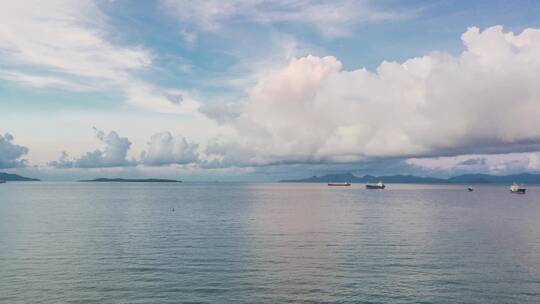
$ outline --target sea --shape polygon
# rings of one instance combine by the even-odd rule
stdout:
[[[540,303],[540,187],[529,187],[526,195],[511,194],[507,185],[475,186],[473,193],[458,185],[388,185],[387,190],[366,190],[363,185],[355,184],[350,187],[329,187],[324,184],[255,183],[135,183],[9,182],[0,186],[0,303]]]

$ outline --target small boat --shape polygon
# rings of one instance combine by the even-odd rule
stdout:
[[[510,192],[516,194],[524,194],[526,193],[526,189],[523,184],[519,185],[514,182],[510,188]]]
[[[6,181],[4,180],[0,180],[0,184],[6,183]]]
[[[366,189],[385,189],[385,184],[380,181],[376,184],[366,184]]]
[[[474,190],[472,186],[468,186],[468,188],[467,188],[469,192],[475,191]]]
[[[352,185],[348,182],[340,182],[336,183],[328,183],[328,186],[350,186]]]

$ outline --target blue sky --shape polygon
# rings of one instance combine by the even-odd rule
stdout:
[[[180,176],[193,179],[266,180],[331,172],[351,171],[360,174],[412,173],[426,175],[447,175],[475,171],[499,174],[539,170],[540,135],[533,115],[540,111],[538,65],[534,51],[539,49],[540,5],[537,1],[382,1],[345,0],[331,1],[291,0],[269,1],[93,1],[84,2],[56,0],[45,3],[30,1],[2,4],[0,40],[0,169],[52,179],[69,179],[100,175],[145,176]]]

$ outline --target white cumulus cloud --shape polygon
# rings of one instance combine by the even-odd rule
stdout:
[[[348,162],[389,157],[422,157],[426,156],[537,151],[540,145],[540,79],[540,29],[527,29],[518,34],[503,31],[502,26],[493,26],[482,31],[472,26],[462,36],[464,51],[457,56],[444,53],[434,53],[421,57],[412,58],[402,63],[384,61],[374,73],[363,69],[344,71],[341,62],[332,56],[324,57],[308,56],[291,60],[286,67],[274,71],[260,78],[255,86],[250,89],[246,100],[239,103],[241,110],[225,119],[205,109],[205,113],[221,122],[226,122],[236,130],[236,136],[213,142],[208,153],[222,159],[241,159],[248,164],[266,164],[290,162]]]
[[[74,161],[70,159],[68,154],[66,153],[68,152],[63,151],[60,156],[59,159],[48,163],[48,166],[56,168],[72,168],[74,164]]]
[[[140,159],[128,159],[127,156],[132,144],[128,138],[120,136],[117,132],[113,131],[106,133],[94,128],[97,138],[104,144],[104,148],[95,150],[88,152],[77,158],[70,158],[66,152],[62,152],[58,160],[47,163],[51,167],[62,169],[69,168],[103,168],[126,167],[141,165],[150,167],[159,166],[195,164],[200,163],[199,144],[189,141],[184,137],[180,135],[173,136],[170,132],[157,133],[151,136],[146,150],[141,153]]]
[[[129,160],[127,158],[128,151],[132,143],[128,139],[127,137],[121,137],[116,131],[111,131],[107,134],[104,132],[94,128],[97,138],[106,146],[102,149],[98,149],[86,153],[80,157],[70,160],[68,154],[64,151],[57,161],[50,162],[49,166],[60,168],[68,168],[72,167],[79,168],[97,168],[122,167],[135,165],[135,161]]]
[[[140,163],[150,166],[158,166],[176,164],[184,164],[195,163],[199,161],[198,144],[189,141],[184,137],[180,135],[174,136],[169,132],[164,132],[152,135],[148,144],[148,150],[142,153]]]
[[[10,133],[6,133],[3,135],[0,134],[0,169],[23,167],[26,165],[26,160],[20,158],[28,153],[28,148],[13,143],[14,137]]]

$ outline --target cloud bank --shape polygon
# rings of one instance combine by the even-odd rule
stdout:
[[[14,137],[10,133],[6,133],[3,135],[0,134],[0,169],[17,168],[26,166],[26,160],[20,158],[28,153],[28,148],[13,143]]]
[[[149,166],[185,165],[200,162],[198,148],[198,144],[189,141],[184,137],[180,135],[173,136],[170,132],[157,133],[152,135],[148,144],[147,150],[142,152],[139,160],[134,159],[128,160],[128,152],[132,144],[127,137],[121,137],[116,131],[111,131],[107,134],[94,128],[97,138],[106,146],[102,149],[98,149],[86,153],[80,157],[71,159],[67,153],[63,151],[58,160],[47,163],[50,167],[59,168],[102,168],[127,167],[140,165]]]
[[[354,162],[385,158],[398,158],[487,153],[499,153],[540,150],[540,81],[538,74],[540,66],[540,29],[527,29],[519,34],[504,32],[501,26],[493,26],[482,31],[472,26],[461,36],[465,50],[457,56],[444,53],[433,53],[422,57],[412,58],[402,63],[384,62],[373,72],[362,69],[348,71],[343,69],[341,61],[331,56],[326,57],[308,56],[291,60],[286,67],[271,72],[260,78],[255,86],[248,90],[246,99],[238,103],[240,110],[229,105],[223,107],[234,111],[217,111],[205,107],[200,111],[221,123],[228,124],[236,131],[236,135],[218,139],[208,145],[207,153],[226,163],[230,161],[251,165],[264,165],[280,163],[341,162]]]
[[[254,85],[246,90],[245,98],[236,102],[214,103],[199,107],[191,105],[191,110],[196,110],[221,125],[229,133],[218,135],[207,143],[192,142],[182,136],[166,132],[153,135],[139,160],[128,160],[127,156],[131,143],[113,131],[108,134],[98,131],[98,137],[106,146],[72,160],[65,154],[49,165],[56,167],[98,168],[141,165],[150,167],[157,166],[196,164],[201,168],[216,168],[249,166],[258,167],[285,164],[347,164],[391,160],[416,159],[405,164],[428,170],[439,170],[444,165],[433,165],[417,160],[445,156],[467,155],[452,162],[452,166],[461,170],[500,172],[511,170],[539,170],[538,154],[529,152],[540,151],[540,79],[537,74],[540,67],[540,29],[526,29],[518,34],[503,31],[501,25],[482,30],[472,26],[461,37],[465,49],[460,54],[434,53],[401,62],[384,62],[373,72],[365,69],[345,70],[342,63],[333,56],[320,57],[311,55],[293,59],[285,66],[271,71],[259,77]],[[190,97],[179,90],[160,94],[170,106],[189,104]],[[523,152],[528,156],[506,162],[485,155]],[[143,93],[148,91],[141,85]]]
[[[472,155],[462,155],[445,157],[427,158],[415,158],[407,159],[405,163],[422,170],[428,173],[454,175],[466,173],[476,173],[480,172],[494,174],[511,174],[523,172],[535,172],[540,170],[540,152],[533,152],[531,153],[516,153],[494,154]]]

